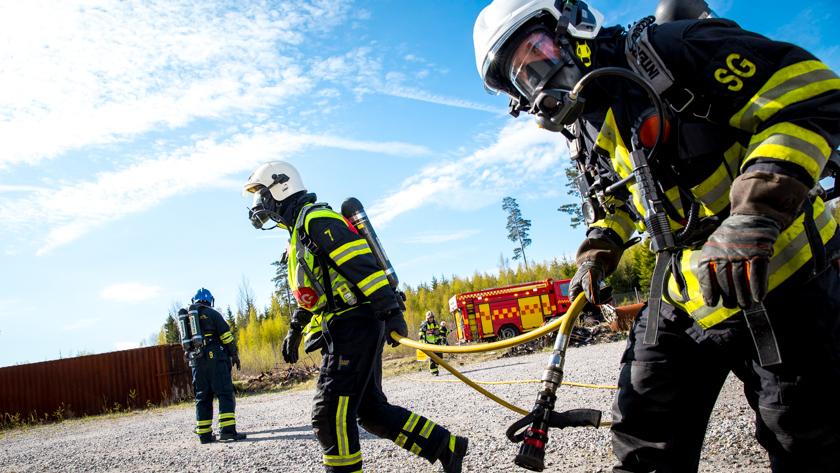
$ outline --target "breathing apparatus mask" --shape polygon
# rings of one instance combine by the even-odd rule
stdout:
[[[290,180],[286,174],[272,175],[273,183],[269,186],[260,188],[254,192],[252,205],[249,209],[249,220],[256,229],[269,230],[278,227],[288,230],[291,224],[284,221],[282,214],[283,203],[278,203],[271,194],[270,189],[277,184],[282,184]],[[276,224],[274,227],[264,228],[264,226],[269,220],[273,220]],[[293,199],[288,198],[286,201]]]

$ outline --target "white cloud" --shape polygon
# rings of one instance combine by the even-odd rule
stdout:
[[[503,196],[514,196],[521,191],[532,195],[537,188],[549,193],[559,183],[563,170],[562,162],[569,158],[563,135],[538,128],[530,119],[511,120],[501,131],[493,143],[462,159],[441,161],[426,167],[418,173],[402,182],[398,190],[373,205],[368,212],[377,224],[384,224],[403,213],[427,205],[432,204],[465,210],[473,210],[500,201]]]
[[[21,162],[34,163],[83,146],[113,142],[157,128],[179,127],[199,117],[216,118],[227,114],[262,110],[313,87],[297,60],[296,47],[311,33],[327,30],[343,20],[349,13],[349,0],[293,0],[267,4],[254,0],[214,4],[181,0],[80,0],[70,1],[34,0],[0,3],[0,83],[16,93],[0,95],[0,140],[3,144],[0,166]]]
[[[379,90],[379,92],[386,95],[428,102],[443,105],[471,109],[488,112],[501,115],[508,113],[506,109],[490,106],[461,99],[443,96],[419,89],[414,87],[389,86]]]
[[[117,350],[125,350],[139,348],[141,343],[137,342],[119,342],[114,345]]]
[[[7,185],[6,185],[0,185],[0,192],[38,192],[43,191],[43,188],[32,186]]]
[[[70,325],[65,326],[61,329],[65,331],[74,330],[80,328],[87,327],[94,324],[99,322],[101,319],[97,318],[95,319],[82,319]]]
[[[464,230],[457,232],[429,232],[420,234],[404,240],[405,243],[429,243],[433,244],[466,239],[471,237],[481,232],[481,230]]]
[[[100,292],[100,297],[104,299],[113,300],[123,302],[133,303],[159,296],[160,287],[154,286],[149,286],[131,283],[125,283],[123,284],[118,284],[107,287]]]
[[[92,181],[65,185],[55,189],[41,191],[17,200],[0,200],[0,221],[4,221],[7,229],[32,236],[45,229],[47,235],[40,235],[44,242],[37,254],[44,255],[53,249],[76,239],[98,226],[153,207],[172,196],[191,192],[209,185],[230,186],[229,176],[254,169],[260,163],[288,156],[310,146],[316,146],[355,150],[399,156],[414,156],[429,155],[429,150],[421,146],[397,142],[358,141],[334,136],[301,134],[284,130],[272,123],[235,135],[226,141],[218,142],[209,138],[154,159],[149,159],[121,170],[101,173]],[[130,206],[114,205],[118,202],[133,202]],[[41,216],[34,225],[31,216],[37,214]],[[53,208],[49,213],[38,212],[45,207]],[[63,202],[57,207],[50,202]]]

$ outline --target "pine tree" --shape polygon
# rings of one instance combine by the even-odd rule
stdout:
[[[565,186],[568,190],[566,194],[575,196],[580,201],[580,193],[577,184],[577,179],[579,176],[579,172],[576,166],[573,165],[566,168],[565,172],[567,180]],[[561,205],[557,210],[567,214],[571,217],[570,225],[572,228],[576,228],[583,223],[583,218],[580,205],[579,203]]]
[[[525,247],[530,246],[532,242],[528,234],[532,221],[523,219],[518,205],[513,197],[504,197],[502,207],[508,214],[507,223],[506,227],[509,232],[508,237],[510,241],[519,242],[519,248],[514,249],[514,254],[513,259],[516,260],[521,257],[524,262],[526,270],[528,269],[527,259],[525,255]]]
[[[169,344],[172,343],[179,343],[180,339],[179,331],[176,320],[170,312],[167,318],[166,322],[163,327],[165,343]]]
[[[288,280],[288,267],[286,263],[281,260],[271,263],[271,265],[276,266],[276,274],[272,281],[274,282],[276,290],[275,293],[280,304],[285,308],[288,313],[289,318],[291,318],[293,310],[296,305],[292,296],[292,292]]]
[[[225,318],[230,328],[232,334],[236,339],[237,330],[238,328],[233,314],[231,310],[230,305],[228,305]]]

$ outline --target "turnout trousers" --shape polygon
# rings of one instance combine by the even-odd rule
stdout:
[[[776,473],[808,473],[840,471],[840,416],[837,402],[840,383],[840,286],[837,272],[831,268],[804,285],[783,284],[769,295],[765,303],[780,349],[782,364],[763,368],[759,365],[756,349],[742,312],[704,331],[685,313],[663,302],[656,345],[643,345],[648,316],[647,307],[643,308],[631,329],[622,361],[613,413],[612,438],[614,452],[619,462],[614,472],[696,473],[709,418],[723,384],[731,371],[743,382],[745,396],[755,415],[755,437],[768,453],[772,471]]]
[[[228,361],[224,359],[217,359],[199,362],[192,367],[193,381],[196,403],[197,433],[202,438],[208,439],[212,435],[213,401],[214,395],[219,401],[219,425],[221,433],[235,433],[235,400],[230,371],[230,366]]]
[[[358,425],[378,437],[391,440],[399,446],[434,463],[454,439],[448,430],[419,415],[399,406],[389,404],[381,385],[383,348],[385,341],[385,323],[373,317],[343,317],[330,321],[329,330],[333,344],[332,352],[327,347],[322,350],[323,357],[312,410],[312,423],[314,432],[321,446],[327,473],[341,473],[362,472],[362,457],[360,449]]]

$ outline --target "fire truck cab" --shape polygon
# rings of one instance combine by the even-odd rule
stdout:
[[[547,280],[454,295],[449,301],[450,311],[455,318],[458,338],[461,342],[495,338],[509,338],[538,328],[547,320],[565,313],[570,308],[569,293],[569,280],[555,281],[547,278]]]

